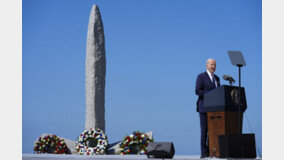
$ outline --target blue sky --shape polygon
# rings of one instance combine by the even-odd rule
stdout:
[[[22,153],[33,153],[33,143],[42,133],[50,133],[73,140],[84,130],[85,116],[85,64],[86,38],[89,14],[93,4],[97,4],[100,9],[105,30],[107,66],[106,79],[106,133],[111,143],[121,140],[125,136],[135,130],[153,131],[155,141],[173,141],[176,149],[176,154],[185,155],[195,155],[200,153],[199,143],[200,139],[199,118],[195,108],[197,97],[194,93],[196,76],[205,70],[205,63],[208,58],[214,58],[217,62],[216,74],[220,77],[226,73],[238,80],[238,68],[232,65],[227,54],[227,50],[237,50],[242,51],[247,64],[242,70],[242,84],[246,89],[246,95],[248,108],[244,120],[244,133],[255,133],[257,146],[262,150],[262,8],[260,0],[218,0],[214,1],[206,0],[181,0],[177,1],[147,0],[132,1],[128,0],[89,1],[75,0],[23,0],[22,5],[22,100]],[[222,79],[221,84],[229,84]]]

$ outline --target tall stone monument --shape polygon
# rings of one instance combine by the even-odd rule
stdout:
[[[89,20],[87,36],[86,55],[86,86],[85,84],[86,90],[86,114],[85,129],[96,128],[103,129],[101,130],[105,131],[105,82],[106,66],[105,45],[105,41],[103,25],[101,18],[101,15],[99,9],[96,5],[93,5],[90,15]]]

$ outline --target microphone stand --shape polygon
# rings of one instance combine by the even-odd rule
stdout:
[[[241,111],[242,113],[241,108],[241,104],[242,106],[241,101],[242,103],[241,98],[241,67],[243,67],[243,65],[239,64],[237,65],[239,69],[239,101],[238,105],[239,115],[239,134],[242,134],[242,118],[241,113],[242,115]]]

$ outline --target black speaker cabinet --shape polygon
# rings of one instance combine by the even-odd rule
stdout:
[[[173,158],[173,157],[175,153],[175,151],[174,146],[172,142],[149,142],[147,149],[147,157],[150,158]]]
[[[255,135],[253,134],[234,134],[230,135],[219,135],[218,137],[219,141],[220,157],[221,158],[256,158],[255,138]]]

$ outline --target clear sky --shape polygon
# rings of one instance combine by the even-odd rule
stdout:
[[[135,130],[152,131],[155,141],[173,141],[177,155],[195,155],[200,154],[200,136],[199,117],[196,111],[196,103],[197,97],[194,93],[196,77],[200,73],[206,70],[205,62],[209,58],[216,58],[217,66],[216,73],[220,78],[227,73],[236,79],[236,86],[238,82],[238,68],[232,65],[227,54],[227,50],[237,50],[242,51],[247,64],[242,70],[242,84],[245,88],[248,108],[244,120],[244,133],[255,133],[257,146],[262,150],[262,7],[261,0],[159,0],[110,0],[106,1],[86,0],[22,0],[22,7],[22,140],[22,153],[33,153],[33,143],[42,133],[48,133],[74,140],[84,130],[85,118],[85,73],[86,39],[89,15],[93,4],[97,4],[101,12],[105,32],[107,65],[106,78],[106,97],[105,101],[106,115],[106,133],[111,143],[121,140],[125,136]],[[221,79],[221,84],[229,84]]]

